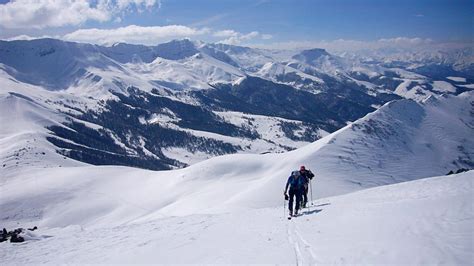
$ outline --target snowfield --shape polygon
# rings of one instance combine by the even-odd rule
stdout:
[[[117,166],[90,166],[57,156],[42,160],[21,162],[21,166],[3,167],[0,188],[0,224],[8,229],[38,226],[39,230],[28,234],[26,243],[1,243],[0,255],[7,264],[70,263],[277,263],[300,264],[438,264],[469,265],[473,258],[473,171],[456,175],[442,176],[451,171],[472,166],[473,136],[473,92],[466,92],[456,96],[433,96],[421,102],[402,100],[391,102],[353,123],[311,144],[290,152],[278,154],[239,154],[216,157],[182,169],[167,171],[153,171]],[[287,176],[302,163],[316,172],[316,178],[313,182],[314,205],[301,216],[288,222],[282,193]],[[27,120],[35,117],[28,114],[17,117],[20,129],[26,129],[39,120]],[[10,132],[4,130],[2,136],[2,159],[12,152],[8,145]],[[23,134],[21,138],[27,141],[27,135]]]
[[[434,81],[433,84],[433,90],[441,92],[456,92],[456,87],[455,87],[449,83],[444,81]]]
[[[450,76],[445,78],[447,78],[447,79],[457,82],[464,83],[466,82],[466,78],[460,77],[454,77]]]
[[[314,264],[341,264],[345,265],[366,264],[423,265],[432,264],[471,265],[474,253],[472,225],[474,221],[472,196],[474,171],[461,174],[431,178],[369,189],[341,196],[319,199],[300,216],[289,221],[284,217],[283,207],[263,208],[248,210],[231,210],[217,214],[198,214],[182,216],[156,218],[146,221],[133,221],[118,225],[111,216],[99,227],[76,226],[72,220],[69,226],[48,228],[40,228],[34,236],[38,240],[17,244],[1,243],[0,253],[3,263],[27,264],[52,263],[194,263],[241,263]],[[320,186],[316,179],[313,186]],[[139,210],[145,206],[134,206]],[[83,216],[89,215],[84,209]],[[84,204],[97,204],[97,201]],[[120,215],[127,216],[127,212]]]

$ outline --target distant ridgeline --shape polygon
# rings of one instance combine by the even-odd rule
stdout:
[[[28,86],[37,86],[56,93],[47,106],[67,117],[62,124],[52,123],[47,140],[56,146],[61,154],[86,163],[105,165],[109,164],[134,166],[153,170],[177,168],[217,155],[242,152],[251,153],[284,152],[303,146],[339,129],[373,111],[387,102],[404,98],[421,100],[431,95],[457,94],[474,89],[472,50],[449,51],[427,56],[424,52],[403,57],[381,57],[379,52],[369,56],[357,55],[337,56],[319,48],[300,51],[273,51],[222,44],[202,43],[185,40],[177,40],[154,46],[134,45],[121,43],[108,47],[49,39],[28,41],[0,41],[0,68],[7,79]],[[81,97],[86,101],[96,101],[97,108],[88,109],[74,101],[81,102]],[[27,93],[11,92],[32,101],[42,101]],[[76,98],[70,102],[63,100],[70,96]]]

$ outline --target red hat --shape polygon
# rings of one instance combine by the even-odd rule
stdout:
[[[300,171],[303,170],[305,170],[305,166],[303,165],[301,166],[300,167]]]

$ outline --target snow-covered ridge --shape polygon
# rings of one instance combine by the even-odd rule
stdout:
[[[149,143],[144,143],[143,137],[138,139],[136,146],[132,146],[127,142],[134,132],[126,132],[126,136],[119,137],[117,130],[113,131],[113,120],[105,119],[103,124],[86,119],[83,114],[93,109],[97,116],[107,111],[111,113],[115,110],[106,110],[106,102],[100,98],[84,97],[70,92],[45,90],[41,87],[20,82],[2,70],[0,76],[0,95],[3,111],[0,118],[5,126],[0,132],[8,148],[1,149],[1,158],[3,167],[10,168],[40,163],[43,153],[61,160],[55,159],[53,165],[68,165],[75,163],[55,152],[58,148],[45,141],[53,136],[51,130],[45,128],[53,126],[73,132],[79,130],[70,125],[71,122],[78,123],[91,130],[104,133],[109,136],[110,140],[132,157],[137,156],[137,150],[152,158],[160,157],[160,152],[150,153]],[[183,106],[200,110],[197,100],[188,95],[175,95],[168,92],[156,90],[162,100],[170,104],[163,104],[153,111],[148,113],[141,113],[135,117],[136,123],[144,128],[153,127],[157,125],[200,138],[204,138],[211,141],[221,141],[224,145],[229,144],[242,147],[242,152],[250,153],[273,152],[280,152],[299,147],[308,143],[308,139],[302,138],[294,141],[286,136],[279,124],[275,129],[275,134],[279,134],[280,141],[275,142],[257,138],[249,138],[243,139],[239,136],[218,134],[176,125],[183,119],[179,115],[193,116],[198,113],[183,113]],[[167,157],[178,160],[187,164],[194,163],[214,156],[218,151],[213,147],[206,148],[198,138],[202,146],[200,151],[188,150],[184,147],[171,147],[163,145],[162,151]],[[23,131],[28,131],[24,141],[31,141],[35,139],[49,148],[45,151],[30,150],[31,146],[18,139],[14,149],[10,142]],[[78,139],[73,139],[63,135],[54,136],[69,145],[76,145],[99,150],[103,149],[103,145],[90,145],[86,142],[78,143]],[[251,129],[258,134],[264,134],[265,127],[259,127],[260,123],[266,124],[266,120],[276,120],[272,117],[259,116],[259,122]],[[296,125],[295,129],[304,133],[310,130],[299,121],[289,121],[282,120]],[[139,103],[135,106],[123,102],[125,107],[131,110],[137,110],[142,107]],[[167,152],[177,148],[189,155],[185,156]],[[151,99],[143,96],[139,98],[146,103]],[[35,118],[40,114],[45,118],[39,119]],[[111,95],[116,99],[112,102],[119,101],[118,97]],[[167,107],[172,108],[180,114],[174,112]],[[320,138],[319,134],[311,138]],[[158,94],[147,94],[147,97]],[[223,120],[216,115],[215,119]],[[18,153],[19,149],[26,151]],[[210,121],[201,122],[210,124]],[[66,154],[71,150],[67,148]]]
[[[327,176],[338,177],[361,186],[374,186],[403,181],[406,176],[428,177],[447,173],[453,168],[466,168],[471,169],[474,165],[472,155],[474,148],[474,143],[469,136],[474,134],[474,120],[472,116],[474,96],[473,92],[467,92],[455,97],[433,97],[424,102],[416,102],[412,100],[403,100],[388,103],[375,112],[368,115],[334,134],[330,144],[325,146],[312,155],[314,160],[321,164],[320,170]],[[340,163],[350,166],[352,170],[350,175],[335,173],[331,167]],[[373,174],[379,177],[376,179],[364,180]],[[311,151],[311,144],[301,149]]]
[[[251,153],[282,152],[300,147],[318,139],[327,132],[332,132],[359,118],[392,100],[403,98],[422,100],[431,95],[451,94],[456,95],[470,90],[474,81],[467,72],[453,69],[452,65],[433,66],[427,63],[422,66],[389,64],[333,55],[322,49],[313,49],[302,51],[280,51],[179,40],[153,46],[118,44],[109,47],[60,41],[52,39],[0,42],[0,88],[2,95],[21,95],[22,99],[30,98],[54,117],[48,125],[49,129],[42,138],[48,137],[63,155],[89,163],[133,165],[150,169],[164,169],[182,167],[218,155],[230,153]],[[254,126],[231,122],[226,116],[258,118]],[[174,115],[165,114],[164,109],[170,109]],[[119,158],[110,157],[111,152]],[[124,114],[115,118],[116,113]]]
[[[420,62],[415,68],[407,58],[408,65],[398,65],[390,66],[384,63],[366,62],[363,57],[341,57],[333,55],[322,49],[315,49],[300,51],[278,51],[266,50],[220,44],[209,44],[187,40],[177,40],[154,46],[133,45],[122,43],[108,47],[68,42],[52,39],[38,39],[40,40],[0,42],[0,63],[5,65],[1,67],[18,80],[54,90],[69,89],[84,95],[90,95],[99,90],[103,94],[110,90],[123,91],[128,85],[147,90],[154,88],[185,89],[209,89],[211,84],[235,82],[246,75],[253,75],[287,84],[315,92],[325,88],[324,83],[329,81],[327,75],[338,80],[353,79],[369,89],[376,87],[384,89],[378,80],[383,77],[391,79],[414,80],[426,79],[424,73],[435,75],[422,82],[429,85],[434,80],[439,79],[439,70],[435,69],[431,72],[420,69]],[[470,73],[449,68],[460,65],[445,59],[445,75],[441,77],[447,82],[457,82],[448,78],[456,74]],[[472,79],[470,75],[456,76],[457,80]],[[422,67],[430,68],[429,60]],[[398,77],[385,74],[394,72]],[[463,54],[455,56],[462,59]],[[473,67],[471,62],[466,68]],[[390,85],[390,90],[396,89]]]
[[[146,221],[169,215],[188,215],[198,213],[220,213],[235,209],[271,207],[281,200],[281,190],[286,177],[296,167],[304,163],[317,174],[317,185],[314,189],[314,194],[318,198],[346,193],[371,187],[390,184],[426,177],[445,174],[452,170],[463,168],[472,169],[473,141],[468,136],[472,135],[474,122],[471,115],[473,98],[472,93],[464,93],[458,96],[450,96],[419,103],[409,100],[392,102],[350,125],[311,144],[287,153],[258,155],[244,154],[220,156],[195,164],[185,169],[155,172],[123,167],[89,167],[45,168],[39,165],[30,167],[6,168],[6,176],[10,177],[3,187],[2,200],[16,212],[27,202],[37,202],[35,210],[43,210],[40,215],[26,211],[23,216],[17,216],[15,221],[38,223],[42,226],[65,226],[73,222],[89,226],[99,226],[112,220],[119,224],[137,220]],[[91,212],[89,216],[82,215],[85,208]],[[110,191],[121,191],[120,195],[111,194]],[[13,214],[5,211],[3,219]],[[19,186],[23,192],[18,194]]]

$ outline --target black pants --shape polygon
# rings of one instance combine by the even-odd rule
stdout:
[[[296,199],[295,205],[295,209],[297,212],[300,208],[300,203],[301,205],[303,191],[299,190],[290,190],[289,193],[289,209],[292,213],[293,209],[294,198],[295,199]]]

